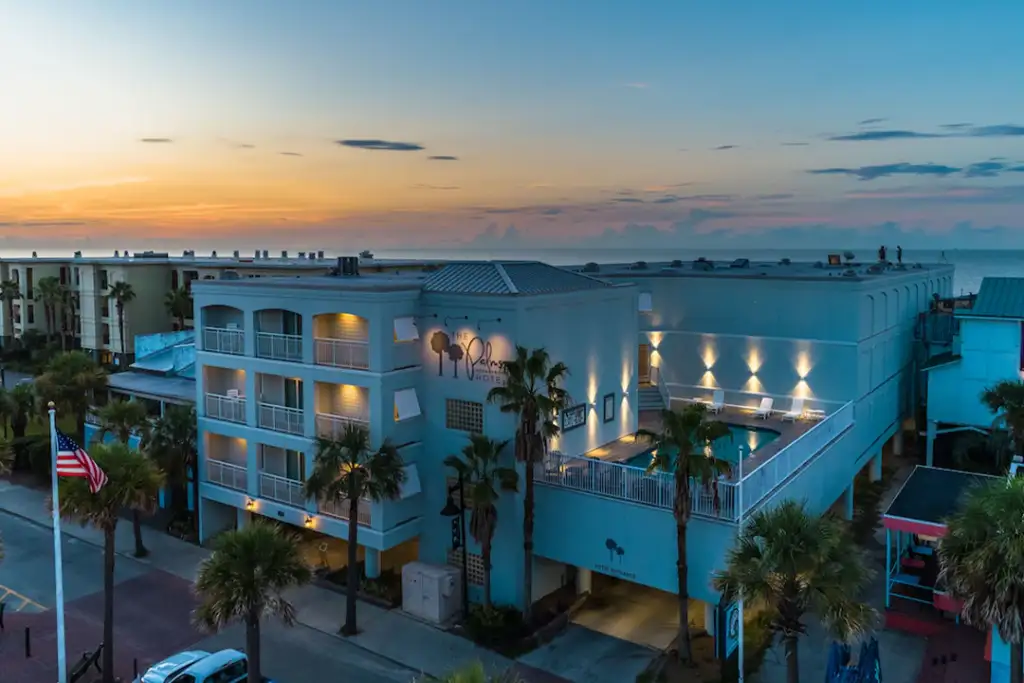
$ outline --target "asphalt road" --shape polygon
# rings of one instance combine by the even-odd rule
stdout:
[[[415,672],[333,636],[303,626],[287,627],[274,621],[264,624],[262,636],[263,673],[279,683],[317,683],[324,680],[343,680],[347,683],[407,683],[414,678]],[[51,531],[19,518],[0,513],[0,532],[6,555],[0,562],[0,598],[6,602],[10,621],[19,616],[11,612],[36,613],[53,607],[54,599],[52,536]],[[94,605],[102,588],[102,554],[99,548],[65,536],[63,546],[65,593],[70,612],[76,612],[75,605]],[[133,585],[146,585],[149,592],[162,581],[171,581],[144,564],[119,555],[116,576],[119,596],[124,588],[124,599],[137,601],[146,597],[128,593]],[[194,639],[189,647],[209,650],[244,647],[244,633],[240,627],[232,627],[224,632],[204,638],[196,634],[187,638]],[[138,619],[138,632],[153,631],[152,616],[134,609],[119,609],[126,629],[132,629],[131,619]],[[165,618],[175,624],[166,624],[168,632],[192,634],[186,615],[179,611]],[[145,643],[138,643],[140,648],[153,647]],[[166,657],[174,652],[169,651],[159,654]],[[90,611],[85,607],[79,607],[82,612]],[[172,589],[181,592],[180,585]]]

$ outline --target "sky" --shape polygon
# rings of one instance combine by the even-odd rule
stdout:
[[[1024,3],[947,0],[829,2],[733,0],[729,2],[564,0],[430,0],[146,0],[0,0],[0,248],[191,246],[309,249],[431,247],[605,246],[753,241],[784,246],[881,236],[926,246],[1024,246],[1024,53],[1018,49]]]

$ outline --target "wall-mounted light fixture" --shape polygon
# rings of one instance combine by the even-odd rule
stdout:
[[[245,503],[245,509],[249,511],[252,511],[255,507],[255,501],[251,499],[247,499]]]
[[[468,315],[464,316],[446,316],[443,321],[443,325],[447,328],[449,324],[449,320],[468,320]]]
[[[313,528],[315,520],[312,516],[306,515],[304,520],[304,524],[306,528]]]
[[[431,318],[435,319],[439,318],[437,313],[433,313],[431,314],[423,314],[415,316],[413,317],[416,319],[422,319]]]
[[[482,323],[493,322],[501,323],[503,318],[498,317],[499,318],[479,320],[477,324],[477,330],[480,331]]]

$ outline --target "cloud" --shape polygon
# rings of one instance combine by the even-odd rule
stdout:
[[[850,175],[865,181],[896,175],[914,175],[937,176],[943,177],[961,172],[964,169],[938,164],[929,163],[921,164],[913,164],[905,162],[890,164],[865,166],[853,168],[835,168],[813,169],[807,172],[813,175]]]
[[[1024,125],[1010,124],[1003,124],[1001,125],[996,125],[980,126],[971,128],[969,134],[972,137],[1024,137]]]
[[[441,186],[425,184],[418,184],[416,185],[412,185],[413,189],[434,190],[449,191],[462,189],[457,186]]]
[[[639,198],[633,197],[618,197],[611,200],[611,201],[619,203],[644,203],[644,200]]]
[[[864,126],[867,125],[871,125],[881,123],[886,121],[886,118],[868,118],[858,122],[858,125]]]
[[[790,199],[796,195],[789,193],[778,193],[776,194],[764,194],[755,196],[755,199],[761,201],[772,201]]]
[[[540,211],[540,214],[546,216],[554,216],[563,213],[563,209],[555,207],[550,207]]]
[[[156,144],[164,144],[173,143],[173,140],[169,138],[143,138],[139,141],[143,143]]]
[[[694,195],[668,195],[655,200],[651,203],[660,204],[669,204],[688,201],[707,202],[727,202],[736,199],[736,195],[726,194],[698,194]]]
[[[1006,137],[1024,137],[1024,125],[1014,124],[1007,124],[976,126],[966,123],[952,123],[939,126],[946,132],[934,133],[896,129],[863,131],[840,135],[833,135],[826,138],[831,141],[844,141],[848,142],[900,140],[966,137],[979,138]]]
[[[304,156],[303,154],[295,152],[287,151],[281,151],[283,152],[279,152],[279,155],[287,156],[300,157]]]
[[[433,161],[457,161],[459,157],[447,155],[434,155],[432,156],[428,156],[427,159]]]
[[[234,146],[237,148],[240,149],[254,149],[255,145],[247,143],[240,143]]]
[[[714,152],[715,151],[721,151],[734,149],[738,147],[738,145],[732,144],[725,144],[727,145],[722,145],[712,148]]]
[[[972,124],[968,123],[950,123],[940,125],[940,128],[951,130],[957,130],[971,127]]]
[[[415,143],[395,141],[391,141],[379,139],[344,139],[335,141],[338,145],[352,148],[377,151],[421,151],[425,149],[422,145]]]
[[[0,222],[0,227],[37,227],[41,228],[66,227],[83,226],[88,224],[83,221],[39,221],[32,220],[28,221]]]
[[[880,141],[900,139],[933,138],[942,137],[942,135],[903,130],[874,130],[835,136],[827,138],[832,141]]]
[[[808,146],[811,144],[807,142],[792,141],[794,142],[784,142],[780,144],[783,146],[795,147],[804,146]]]
[[[1007,165],[998,161],[986,161],[971,164],[964,169],[964,176],[968,178],[983,177],[997,177],[999,173],[1007,169]]]

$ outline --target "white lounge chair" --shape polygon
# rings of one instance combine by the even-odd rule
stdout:
[[[792,405],[790,410],[782,415],[781,420],[794,422],[802,418],[804,414],[804,398],[793,398]]]
[[[773,399],[769,397],[763,397],[759,406],[754,412],[754,417],[762,419],[766,419],[773,413]]]
[[[715,390],[711,401],[708,405],[708,412],[713,414],[720,413],[724,408],[724,390]]]

